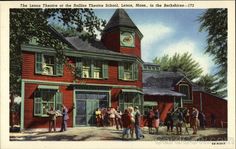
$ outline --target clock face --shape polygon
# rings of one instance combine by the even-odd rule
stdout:
[[[135,36],[133,32],[129,32],[126,31],[122,32],[120,34],[120,45],[123,46],[130,47],[134,47],[135,43],[134,45],[135,41],[134,43],[135,40],[134,39]]]

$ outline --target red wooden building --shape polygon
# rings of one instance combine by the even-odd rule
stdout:
[[[55,50],[49,47],[43,47],[33,42],[21,46],[23,57],[22,81],[21,124],[21,129],[34,128],[44,128],[48,127],[48,117],[46,113],[51,106],[58,110],[63,103],[69,110],[69,114],[68,127],[74,127],[94,124],[94,112],[97,107],[115,107],[119,106],[122,111],[129,106],[139,106],[143,114],[148,106],[159,106],[161,113],[161,120],[165,119],[166,113],[171,107],[182,106],[190,107],[195,105],[199,110],[200,106],[206,114],[213,113],[220,113],[220,116],[216,116],[217,122],[221,120],[227,121],[227,102],[224,100],[199,90],[193,90],[193,84],[185,77],[179,73],[163,72],[158,72],[159,66],[152,64],[144,64],[141,58],[141,40],[143,36],[141,32],[123,9],[117,9],[104,29],[102,33],[101,41],[95,41],[91,43],[82,40],[77,37],[63,37],[52,28],[49,31],[69,45],[65,53],[68,59],[68,65],[63,65],[58,62],[55,56]],[[73,66],[76,70],[74,75],[68,66]]]
[[[145,110],[153,106],[157,106],[160,111],[160,119],[163,123],[165,119],[167,114],[170,109],[174,109],[178,107],[182,107],[187,108],[192,112],[192,107],[196,108],[204,113],[206,117],[206,126],[210,127],[213,119],[216,127],[221,127],[222,122],[224,123],[224,127],[226,127],[225,122],[227,125],[227,100],[221,98],[206,92],[200,87],[196,85],[187,78],[180,72],[175,72],[159,71],[159,65],[152,64],[148,63],[145,63],[143,69],[143,81],[144,103],[144,110]]]
[[[77,37],[73,37],[65,38],[59,35],[54,29],[49,30],[71,46],[65,52],[69,64],[76,67],[76,79],[69,68],[58,63],[55,57],[55,50],[51,48],[42,47],[32,44],[25,44],[21,46],[23,55],[22,84],[22,98],[21,123],[21,128],[27,128],[48,127],[47,111],[51,106],[58,110],[63,103],[69,110],[69,117],[68,126],[73,127],[83,125],[91,125],[95,123],[93,116],[94,111],[98,107],[115,107],[119,106],[122,110],[128,106],[139,106],[141,110],[143,102],[142,83],[142,74],[141,45],[142,34],[127,14],[123,9],[117,9],[112,17],[104,29],[102,34],[101,41],[97,41],[90,43],[83,41]]]

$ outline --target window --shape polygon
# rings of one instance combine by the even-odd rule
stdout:
[[[34,97],[34,115],[37,116],[47,116],[47,112],[52,108],[56,110],[61,110],[62,100],[62,94],[56,90],[48,89],[40,89],[36,91]]]
[[[138,106],[140,111],[142,112],[143,111],[142,106],[143,100],[142,95],[138,93],[128,92],[126,93],[121,93],[119,96],[119,106],[122,111],[123,111],[127,108],[131,106],[133,107]]]
[[[55,64],[54,60],[55,60],[54,56],[52,56],[44,55],[43,58],[43,64],[42,68],[43,66],[42,70],[43,69],[42,73],[45,74],[52,75],[56,73],[54,73],[55,69]]]
[[[85,78],[102,79],[107,79],[108,77],[108,67],[107,62],[98,60],[93,60],[83,59],[77,58],[76,65],[76,76],[81,78]],[[80,74],[81,72],[81,76]]]
[[[63,64],[59,63],[58,59],[53,55],[48,55],[40,53],[36,53],[35,58],[35,72],[38,74],[49,75],[53,75],[62,76],[63,74]]]
[[[90,78],[91,76],[91,61],[85,60],[87,61],[83,61],[83,65],[82,68],[83,66],[82,77],[85,78]]]
[[[136,63],[130,63],[126,62],[128,63],[119,63],[119,68],[118,66],[119,72],[119,79],[124,80],[129,80],[133,81],[134,80],[138,80],[138,64]]]
[[[124,80],[132,80],[132,64],[130,63],[124,63]]]
[[[94,69],[93,74],[94,78],[102,78],[102,63],[99,61],[94,61]]]
[[[179,92],[184,94],[187,95],[182,97],[183,101],[186,100],[191,100],[190,95],[190,90],[188,85],[186,84],[180,84],[179,87]]]

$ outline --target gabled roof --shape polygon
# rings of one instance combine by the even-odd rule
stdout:
[[[116,9],[115,13],[113,15],[103,30],[103,32],[105,32],[113,29],[117,27],[125,27],[135,29],[138,31],[142,38],[142,36],[143,36],[137,27],[131,19],[124,9]]]
[[[146,87],[163,88],[172,90],[177,83],[182,79],[186,77],[181,73],[179,72],[173,72],[161,71],[159,72],[143,72],[143,86]]]

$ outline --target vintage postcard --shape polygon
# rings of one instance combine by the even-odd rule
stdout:
[[[217,1],[20,1],[14,2],[10,1],[0,2],[1,83],[1,148],[49,148],[53,147],[62,148],[68,147],[73,148],[162,148],[234,148],[235,144],[235,31],[235,6],[234,1],[222,1]]]

